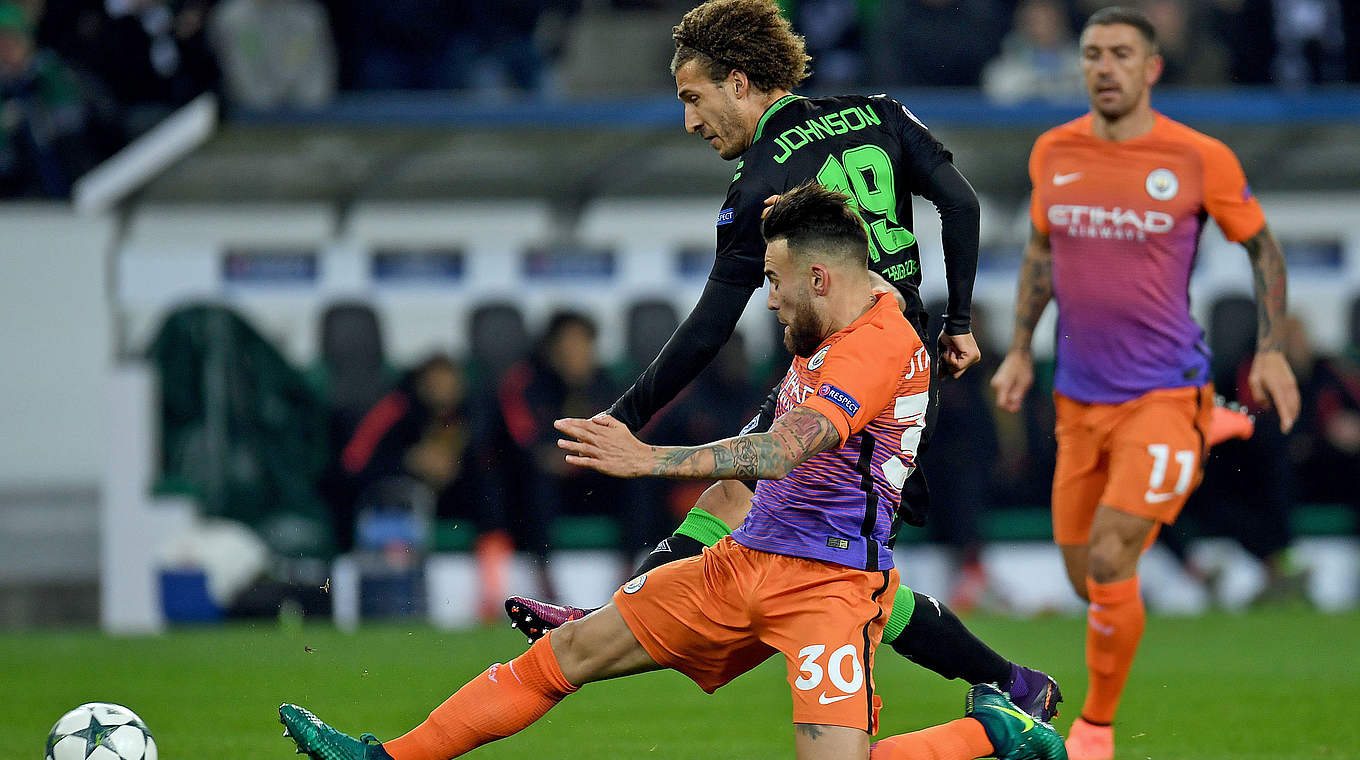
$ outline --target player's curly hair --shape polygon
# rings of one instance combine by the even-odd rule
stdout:
[[[806,53],[804,37],[795,33],[773,0],[710,0],[688,12],[672,30],[676,48],[670,67],[672,76],[689,60],[697,60],[715,82],[720,81],[734,70],[743,70],[754,87],[767,92],[777,89],[792,90],[811,73],[810,58]]]
[[[762,223],[762,234],[766,241],[784,239],[793,255],[804,255],[813,251],[831,254],[848,262],[854,262],[867,267],[868,241],[863,221],[850,205],[850,196],[826,188],[814,181],[808,181],[781,195],[779,199],[770,209]]]

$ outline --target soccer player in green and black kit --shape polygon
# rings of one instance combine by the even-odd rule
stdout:
[[[673,32],[676,49],[671,66],[684,109],[686,130],[708,141],[725,160],[740,159],[717,221],[717,256],[701,298],[656,359],[607,413],[636,431],[698,375],[730,337],[753,292],[763,283],[765,245],[759,228],[767,200],[811,179],[851,197],[869,231],[870,269],[882,278],[879,288],[893,289],[924,345],[938,349],[928,364],[955,378],[981,357],[970,331],[970,306],[978,249],[978,203],[973,189],[953,165],[950,153],[907,108],[887,96],[802,97],[791,92],[809,73],[803,39],[794,33],[772,0],[711,0],[687,13]],[[998,683],[1017,704],[1043,720],[1052,719],[1062,695],[1047,674],[1011,663],[981,642],[943,604],[902,586],[882,639],[896,651],[945,677]],[[667,562],[695,555],[740,524],[750,507],[751,490],[739,481],[720,481],[708,489],[673,535],[663,540],[635,572],[635,576]],[[941,215],[948,298],[943,332],[935,342],[925,336],[927,316],[918,291],[921,279],[919,252],[912,228],[911,195],[931,200]],[[532,638],[590,611],[513,596],[505,605],[513,623]],[[903,484],[902,519],[922,525],[928,494],[920,471]],[[772,396],[743,432],[769,425],[773,409]],[[927,436],[935,415],[936,388],[925,413]]]

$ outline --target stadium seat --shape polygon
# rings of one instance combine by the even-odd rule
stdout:
[[[386,368],[382,332],[376,312],[367,303],[350,301],[331,304],[322,314],[319,335],[320,345],[318,353],[323,384],[322,390],[328,406],[346,422],[345,430],[349,433],[370,407],[384,394],[391,384],[391,377]]]
[[[493,383],[513,363],[528,356],[530,348],[530,340],[523,314],[516,305],[510,302],[491,302],[480,305],[471,313],[468,322],[469,367],[475,384],[482,385]]]

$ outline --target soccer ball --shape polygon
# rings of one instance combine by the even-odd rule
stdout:
[[[47,740],[45,760],[158,760],[157,746],[146,725],[135,713],[123,706],[107,703],[86,703],[66,713],[54,725]]]

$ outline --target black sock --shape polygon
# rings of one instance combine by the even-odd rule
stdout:
[[[996,682],[1004,686],[1010,678],[1012,663],[997,653],[974,635],[950,609],[929,596],[914,591],[915,607],[907,626],[899,637],[891,643],[891,647],[905,657],[947,679],[961,678],[972,684]]]
[[[630,577],[634,578],[670,562],[677,560],[699,555],[702,551],[705,545],[701,542],[691,537],[677,534],[668,537],[659,542],[656,546],[635,569]]]

